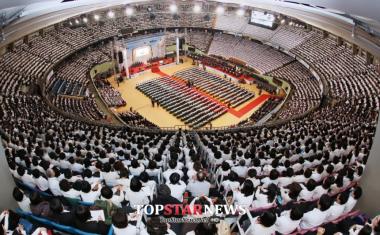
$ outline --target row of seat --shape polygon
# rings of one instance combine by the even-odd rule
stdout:
[[[137,88],[139,90],[152,99],[152,100],[157,102],[168,111],[188,125],[193,128],[198,128],[203,126],[226,112],[227,108],[203,95],[195,90],[190,88],[184,84],[174,80],[174,79],[167,77],[155,79],[138,85]]]

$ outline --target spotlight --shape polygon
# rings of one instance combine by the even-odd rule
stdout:
[[[95,14],[94,16],[94,20],[97,21],[99,21],[100,17],[99,15]]]
[[[127,16],[132,16],[134,12],[134,9],[130,7],[126,8],[125,12]]]
[[[76,24],[79,24],[79,20],[77,18],[75,21]]]
[[[173,4],[172,3],[169,7],[170,12],[172,13],[176,13],[178,9],[177,6],[178,5]]]
[[[219,15],[223,14],[224,13],[224,9],[223,6],[218,6],[216,9],[216,13]]]
[[[84,17],[83,20],[84,23],[87,23],[88,21],[87,17]]]
[[[242,15],[243,17],[245,12],[244,9],[238,9],[236,13],[237,15],[241,17]]]
[[[70,20],[69,25],[72,26],[72,22]]]
[[[281,22],[281,24],[285,24],[285,19],[282,19]]]
[[[108,17],[110,18],[114,18],[115,17],[115,13],[113,11],[109,11],[107,14]]]
[[[290,23],[289,21],[289,25],[292,26],[293,24],[292,20]]]
[[[201,11],[201,6],[199,5],[194,5],[193,11],[195,12],[193,13],[200,13]]]

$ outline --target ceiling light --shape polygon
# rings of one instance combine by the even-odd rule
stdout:
[[[223,14],[224,13],[224,9],[223,6],[218,6],[216,9],[216,13],[219,15]]]
[[[77,18],[75,21],[76,24],[79,24],[79,20]]]
[[[281,24],[285,24],[285,19],[282,19],[281,22]]]
[[[200,13],[201,11],[201,6],[199,5],[194,5],[193,11],[196,13]]]
[[[244,9],[238,9],[236,13],[238,16],[244,16],[244,12],[245,13]]]
[[[134,12],[134,9],[130,7],[126,8],[125,12],[127,16],[132,16]]]
[[[87,23],[88,21],[87,17],[84,17],[83,20],[84,23]]]
[[[177,5],[173,4],[172,3],[169,7],[170,12],[172,13],[176,13],[178,8],[177,9]]]
[[[108,17],[110,18],[114,18],[115,17],[115,13],[113,11],[109,11],[107,14]]]
[[[94,20],[97,21],[100,19],[100,16],[96,14],[94,16]]]

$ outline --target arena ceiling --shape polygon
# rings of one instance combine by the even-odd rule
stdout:
[[[279,0],[218,0],[215,2],[226,3],[231,3],[243,6],[247,6],[270,10],[299,19],[309,24],[325,30],[340,36],[351,42],[356,44],[365,49],[372,52],[375,56],[380,56],[380,48],[374,44],[370,45],[365,39],[355,38],[351,38],[352,27],[354,24],[354,18],[366,23],[373,29],[380,32],[380,15],[378,14],[380,7],[380,1],[366,0],[331,0],[327,1],[315,0],[293,0],[289,1]],[[80,0],[64,2],[61,0],[0,0],[0,17],[6,15],[16,17],[10,23],[3,28],[2,32],[4,40],[0,44],[2,46],[26,34],[31,33],[49,25],[57,23],[71,17],[97,10],[106,10],[116,6],[122,6],[130,3],[145,2],[149,0]],[[187,1],[189,0],[172,0],[174,2]]]

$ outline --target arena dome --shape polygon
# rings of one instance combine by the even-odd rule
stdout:
[[[377,218],[379,204],[376,199],[379,193],[376,183],[378,167],[376,129],[378,121],[380,85],[380,57],[377,6],[364,3],[362,7],[349,0],[345,5],[338,0],[323,4],[315,1],[114,1],[73,1],[4,1],[0,6],[3,10],[0,52],[1,135],[2,139],[1,170],[4,185],[0,205],[12,211],[2,212],[12,224],[37,225],[26,234],[58,231],[69,234],[151,234],[159,228],[175,234],[233,234],[304,234],[313,233],[324,234],[377,231],[380,227]],[[211,209],[227,206],[237,207],[239,211],[217,213]],[[181,205],[182,213],[170,210],[176,204]],[[169,219],[181,217],[179,224]],[[372,225],[364,225],[374,216]],[[7,230],[16,230],[7,222]],[[193,215],[198,205],[200,215]],[[153,211],[162,216],[152,216]]]

